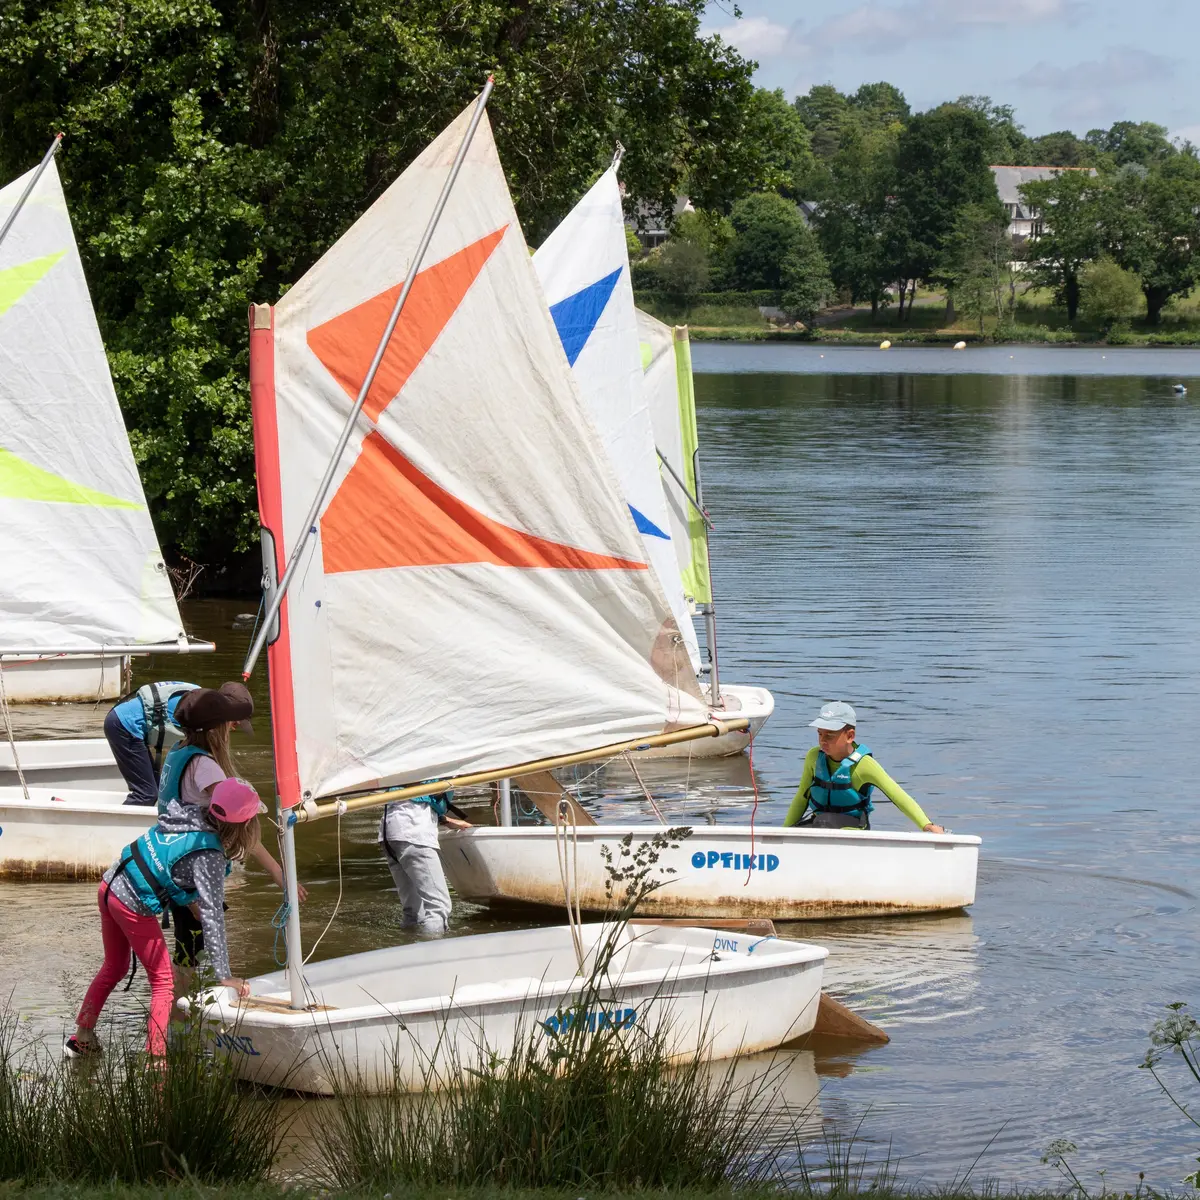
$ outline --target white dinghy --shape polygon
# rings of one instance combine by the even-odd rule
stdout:
[[[680,341],[668,328],[635,310],[627,252],[626,230],[618,174],[619,156],[534,254],[534,262],[568,361],[643,543],[645,556],[670,604],[694,674],[709,673],[709,686],[702,689],[715,715],[747,717],[749,728],[701,741],[641,752],[656,756],[724,756],[742,752],[773,711],[774,699],[765,688],[721,684],[717,669],[716,621],[708,559],[708,517],[702,508],[691,363],[685,328]],[[703,666],[691,614],[704,613],[709,663]]]
[[[367,1091],[435,1086],[453,1072],[475,1067],[492,1055],[506,1056],[519,1040],[532,1035],[548,1045],[569,1021],[667,1032],[675,1055],[686,1056],[700,1050],[718,1060],[772,1049],[810,1033],[817,1015],[826,949],[775,938],[684,927],[607,926],[599,923],[582,926],[585,960],[581,971],[568,926],[495,933],[370,951],[309,966],[304,973],[311,1005],[293,1010],[286,971],[252,979],[253,1001],[241,1002],[226,988],[204,1009],[214,1044],[236,1059],[242,1078],[316,1095],[333,1093],[340,1074]],[[596,981],[590,975],[597,943],[609,935],[617,939],[609,968]]]
[[[0,741],[0,789],[21,786],[17,763],[31,787],[95,791],[120,791],[122,800],[128,789],[105,738],[16,740],[15,748],[6,741]]]
[[[121,684],[120,658],[135,653],[211,650],[211,644],[190,642],[185,634],[124,426],[55,163],[56,140],[39,167],[0,190],[0,698],[7,751],[0,765],[0,789],[47,783],[86,788],[111,775],[106,764],[94,764],[94,740],[17,742],[7,706],[22,699],[69,698],[54,679],[76,669],[89,654],[106,675],[77,698],[92,700],[114,695]]]
[[[304,964],[296,892],[294,828],[315,820],[654,744],[719,736],[729,727],[709,719],[677,626],[581,401],[529,258],[483,109],[492,84],[430,145],[276,306],[251,310],[251,385],[259,498],[271,582],[263,625],[244,669],[268,642],[281,845],[288,902],[286,972],[255,979],[246,1000],[219,994],[203,1011],[214,1038],[246,1077],[328,1091],[327,1063],[378,1083],[386,1049],[428,1046],[445,1025],[459,1062],[480,1045],[505,1050],[520,1017],[549,1023],[577,995],[588,954],[565,929],[468,937]],[[605,1012],[638,1013],[655,994],[686,1039],[700,1036],[702,1011],[719,1005],[722,1054],[800,1035],[813,1025],[824,951],[778,941],[721,950],[710,932],[640,929],[625,937],[603,992]]]
[[[803,919],[900,915],[961,909],[974,903],[980,838],[972,836],[908,832],[704,825],[690,827],[676,848],[660,850],[661,865],[674,873],[639,905],[638,913],[661,917]],[[478,828],[442,834],[441,853],[448,878],[459,896],[473,901],[562,907],[565,895],[558,861],[564,831],[543,827]],[[601,912],[608,908],[606,853],[616,861],[663,831],[652,825],[582,825],[565,831],[578,872],[573,891],[583,911]]]
[[[81,881],[99,878],[124,847],[147,831],[157,816],[153,806],[124,805],[125,792],[54,789],[29,786],[26,792],[19,788],[0,788],[0,879],[32,881]]]

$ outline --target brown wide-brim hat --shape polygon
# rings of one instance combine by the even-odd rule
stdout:
[[[254,710],[253,700],[244,683],[230,681],[221,685],[219,689],[201,688],[188,692],[178,701],[173,720],[182,728],[197,731],[207,730],[227,722],[235,722],[242,732],[253,733],[250,719]]]

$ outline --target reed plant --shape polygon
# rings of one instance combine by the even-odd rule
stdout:
[[[210,1053],[199,1024],[180,1024],[173,1030],[165,1059],[152,1063],[141,1051],[117,1039],[100,1056],[80,1062],[63,1062],[44,1045],[17,1045],[15,1016],[0,1014],[0,1180],[138,1184],[185,1180],[207,1183],[249,1183],[265,1179],[275,1161],[284,1132],[284,1109],[236,1080],[228,1060]]]
[[[734,1063],[714,1065],[703,1033],[692,1051],[681,1053],[664,996],[642,1001],[636,1024],[612,1018],[612,979],[627,945],[626,926],[641,900],[664,881],[658,857],[691,831],[670,829],[634,848],[627,837],[606,863],[611,915],[580,964],[582,981],[571,1004],[545,1022],[519,1023],[511,1046],[499,1053],[480,1039],[469,1049],[467,1062],[445,1036],[427,1062],[421,1091],[411,1093],[395,1068],[392,1088],[376,1096],[342,1063],[334,1071],[337,1104],[315,1135],[313,1171],[328,1187],[346,1190],[432,1186],[614,1190],[629,1189],[720,1189],[772,1180],[780,1156],[772,1151],[790,1140],[778,1128],[788,1113],[769,1109],[773,1071],[746,1081],[736,1076]]]

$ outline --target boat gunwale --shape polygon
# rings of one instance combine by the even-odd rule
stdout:
[[[633,824],[628,825],[602,824],[575,827],[570,835],[579,840],[593,841],[599,838],[621,837],[628,835],[663,833],[672,828],[691,828],[695,838],[730,836],[738,840],[758,840],[782,837],[786,840],[826,842],[840,840],[869,844],[887,843],[975,847],[982,845],[982,837],[969,834],[847,829],[841,830],[788,827],[755,827],[731,824],[706,825],[684,823],[679,825]],[[524,838],[536,835],[543,838],[555,836],[554,826],[514,826],[475,826],[467,830],[452,829],[439,834],[441,842],[474,839],[494,840],[515,835]]]
[[[488,997],[474,997],[460,1004],[451,993],[388,1004],[381,1002],[353,1007],[274,1011],[259,1009],[244,1010],[228,998],[229,989],[201,1007],[201,1019],[236,1026],[296,1028],[370,1023],[407,1016],[432,1016],[445,1020],[455,1017],[465,1017],[491,1006],[520,1001],[560,1000],[585,990],[593,981],[575,975],[568,980],[540,981],[535,988],[513,984]],[[752,960],[749,954],[681,966],[672,973],[652,969],[631,972],[600,988],[629,990],[651,985],[693,984],[710,978],[731,975],[764,974],[772,969],[825,964],[829,950],[809,942],[793,942],[797,949],[777,952]],[[191,1005],[186,997],[179,1002],[186,1011]],[[792,942],[768,936],[757,940]],[[682,943],[669,942],[656,944],[669,948]],[[718,936],[722,932],[704,930]]]

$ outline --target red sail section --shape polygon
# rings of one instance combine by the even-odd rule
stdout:
[[[442,331],[506,231],[505,225],[418,274],[363,408],[372,423],[400,391]],[[403,282],[308,331],[307,344],[350,397],[356,399],[402,287]]]
[[[377,430],[365,437],[361,452],[320,521],[325,574],[404,567],[483,563],[509,567],[584,570],[646,570],[643,562],[589,552],[522,532],[495,521],[441,488],[390,444]]]

